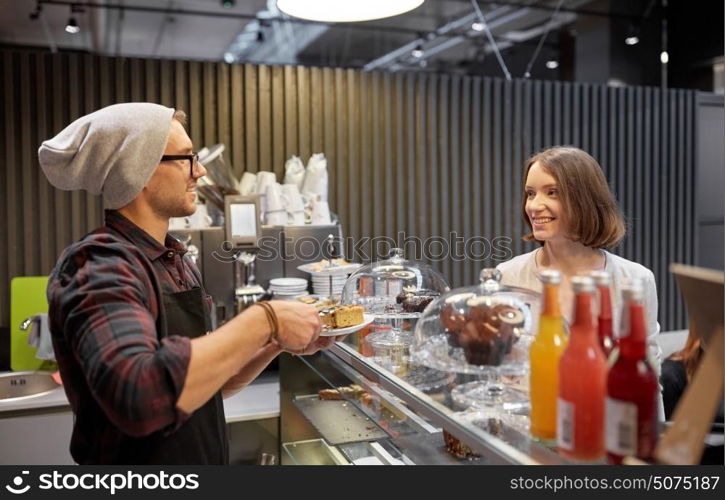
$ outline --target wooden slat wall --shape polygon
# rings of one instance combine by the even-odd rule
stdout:
[[[193,62],[105,58],[86,55],[1,51],[0,60],[3,94],[0,104],[0,143],[2,150],[3,213],[0,217],[0,327],[9,325],[9,281],[13,276],[47,274],[64,247],[102,222],[102,201],[84,193],[66,193],[51,188],[43,176],[36,159],[37,146],[77,117],[112,103],[133,100],[151,101],[187,110],[191,137],[197,146],[226,143],[226,158],[238,176],[244,171],[273,170],[281,180],[285,160],[294,154],[306,161],[314,151],[327,154],[330,180],[330,205],[343,221],[345,234],[354,238],[382,236],[397,240],[400,231],[409,236],[447,238],[452,231],[462,238],[509,236],[513,255],[532,249],[520,240],[523,229],[519,213],[523,162],[533,152],[559,143],[583,147],[600,161],[628,219],[631,233],[617,252],[654,270],[660,293],[660,320],[664,330],[685,327],[685,312],[667,268],[670,262],[694,263],[695,94],[690,91],[647,88],[615,88],[575,83],[517,81],[444,75],[365,73],[356,70],[259,66]],[[475,283],[479,268],[496,262],[489,258],[482,262],[450,259],[432,263],[456,286]]]

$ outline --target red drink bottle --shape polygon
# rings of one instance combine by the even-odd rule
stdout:
[[[597,329],[592,311],[595,289],[593,278],[586,276],[574,276],[571,281],[575,297],[575,319],[570,332],[569,342],[561,357],[559,365],[559,395],[557,413],[557,443],[560,454],[568,458],[585,461],[595,461],[604,458],[604,407],[606,392],[606,360],[599,345]]]
[[[618,356],[608,373],[606,409],[606,439],[607,459],[609,463],[619,464],[625,456],[634,456],[643,460],[651,459],[657,440],[657,393],[659,388],[656,374],[647,359],[647,336],[642,283],[638,280],[633,280],[623,291],[623,304],[628,310],[628,325],[624,325],[626,329],[620,337]]]

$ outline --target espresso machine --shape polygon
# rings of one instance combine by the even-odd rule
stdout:
[[[299,270],[298,266],[334,257],[344,257],[341,225],[263,226],[249,213],[259,208],[254,196],[228,196],[229,209],[225,209],[224,226],[195,229],[177,229],[169,232],[187,246],[188,251],[195,254],[205,290],[214,300],[212,323],[215,329],[255,302],[269,297],[266,291],[272,278],[295,277],[309,279],[309,274]],[[331,245],[327,244],[330,233],[334,237]],[[252,227],[251,220],[257,223]]]

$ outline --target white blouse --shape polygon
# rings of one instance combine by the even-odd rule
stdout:
[[[605,257],[605,270],[612,275],[611,295],[613,314],[613,327],[615,336],[618,336],[622,309],[622,301],[621,288],[626,279],[633,278],[639,278],[643,280],[644,288],[644,303],[645,307],[648,338],[648,357],[658,377],[661,371],[662,351],[656,339],[661,329],[657,320],[658,310],[657,292],[654,275],[650,270],[639,264],[602,250]],[[538,276],[538,269],[535,258],[537,250],[517,256],[512,259],[497,266],[502,274],[501,284],[521,287],[543,293],[543,286]],[[660,396],[659,400],[660,420],[664,420],[664,414]]]

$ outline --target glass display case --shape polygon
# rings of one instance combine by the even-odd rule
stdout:
[[[352,338],[314,355],[301,357],[283,354],[280,359],[281,414],[280,429],[282,464],[314,465],[373,464],[397,465],[490,464],[560,464],[568,462],[551,449],[528,436],[528,416],[505,411],[495,406],[485,406],[462,409],[453,401],[452,391],[457,387],[470,381],[470,375],[441,372],[413,364],[404,376],[395,375],[360,353]]]
[[[442,290],[417,317],[410,346],[411,355],[402,371],[395,363],[381,363],[376,353],[371,352],[365,329],[351,335],[328,350],[302,357],[283,355],[280,360],[281,408],[281,464],[556,464],[569,463],[552,448],[531,438],[528,433],[528,406],[504,405],[502,399],[477,401],[461,389],[479,386],[489,389],[488,383],[495,379],[504,389],[526,397],[527,382],[525,355],[528,337],[532,334],[540,302],[538,295],[527,290],[507,288],[498,284],[494,270],[485,270],[481,285],[450,291]],[[450,311],[450,305],[466,318],[484,308],[496,317],[486,319],[494,328],[494,335],[511,335],[511,349],[503,349],[501,356],[467,360],[460,346],[448,344],[448,336],[455,329],[441,321]],[[440,337],[446,342],[448,365],[427,359],[425,344]]]

